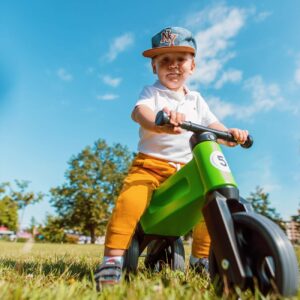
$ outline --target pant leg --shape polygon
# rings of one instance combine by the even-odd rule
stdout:
[[[209,257],[209,251],[211,240],[205,223],[204,220],[198,223],[194,228],[193,232],[192,251],[192,255],[197,258]]]
[[[124,181],[124,184],[121,192],[118,198],[110,220],[107,227],[105,246],[112,249],[127,249],[129,245],[137,224],[148,205],[151,199],[152,193],[162,182],[177,170],[167,162],[139,155],[135,160],[128,175]]]

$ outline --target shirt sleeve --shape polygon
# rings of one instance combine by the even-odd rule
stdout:
[[[201,122],[203,126],[208,126],[215,122],[219,122],[218,118],[212,113],[208,105],[201,95],[199,93],[199,105],[200,113],[202,117],[202,122]]]
[[[137,101],[135,105],[135,107],[141,105],[145,105],[151,109],[151,110],[155,111],[155,99],[153,91],[154,90],[150,87],[152,86],[147,86],[143,88],[142,92],[141,92]]]

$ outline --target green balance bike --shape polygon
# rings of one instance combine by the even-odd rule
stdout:
[[[165,264],[174,270],[185,271],[185,255],[183,243],[180,237],[185,235],[204,217],[211,240],[209,263],[209,271],[211,280],[214,285],[218,294],[222,294],[224,289],[234,291],[237,286],[241,291],[259,289],[262,294],[278,293],[284,296],[292,296],[297,294],[298,288],[298,265],[295,253],[292,245],[283,231],[273,222],[267,218],[254,212],[251,205],[239,195],[239,190],[217,140],[234,141],[233,136],[227,132],[220,131],[205,127],[189,122],[185,122],[180,126],[186,130],[194,132],[190,140],[190,144],[194,158],[176,173],[171,176],[154,191],[150,204],[143,215],[136,229],[129,248],[126,252],[124,262],[124,269],[128,272],[133,273],[137,271],[139,257],[146,252],[144,264],[147,268],[160,271]],[[156,125],[162,125],[169,123],[168,115],[161,111],[156,116]],[[249,148],[253,142],[251,136],[242,147]]]

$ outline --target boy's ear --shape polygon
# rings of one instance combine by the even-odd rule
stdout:
[[[192,74],[194,71],[196,67],[195,60],[193,59],[191,66],[190,74]]]
[[[154,74],[157,74],[156,66],[154,62],[154,59],[152,59],[151,66],[152,64],[152,69]]]

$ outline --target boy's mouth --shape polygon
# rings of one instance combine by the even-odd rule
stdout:
[[[181,75],[180,74],[179,72],[175,72],[167,74],[167,77],[170,78],[177,78]]]

